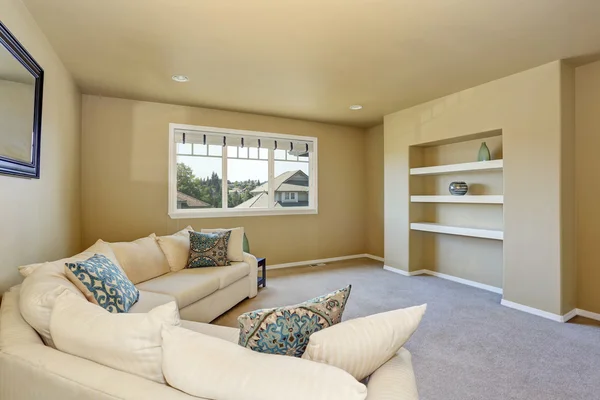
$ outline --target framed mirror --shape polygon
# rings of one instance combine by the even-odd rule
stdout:
[[[43,70],[39,65],[4,25],[0,21],[0,174],[4,174],[32,178],[40,178],[40,149],[43,82]]]

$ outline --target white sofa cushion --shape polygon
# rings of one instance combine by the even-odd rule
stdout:
[[[170,271],[169,264],[165,255],[159,246],[156,240],[156,235],[153,234],[148,237],[138,239],[132,242],[118,242],[109,244],[121,266],[130,280],[135,284],[152,279],[167,273]]]
[[[23,317],[31,327],[37,331],[46,345],[55,347],[50,334],[50,316],[56,297],[66,289],[85,300],[85,297],[73,283],[68,280],[64,273],[64,264],[58,262],[53,263],[46,263],[35,271],[25,279],[21,286],[20,295],[20,310]]]
[[[411,360],[411,354],[405,348],[401,348],[394,356],[369,376],[368,383],[368,395],[367,400],[419,400],[417,386]]]
[[[137,302],[129,309],[128,313],[146,313],[158,306],[166,304],[171,302],[176,301],[175,297],[167,294],[158,293],[139,290],[139,297]]]
[[[22,345],[42,344],[41,338],[23,318],[19,308],[19,293],[22,286],[18,285],[13,287],[8,291],[3,294],[2,301],[0,305],[0,352],[8,347]],[[237,329],[234,335],[237,339]]]
[[[231,232],[228,243],[227,250],[227,259],[230,261],[240,262],[243,261],[243,247],[244,227],[237,227],[239,228],[223,229],[202,229],[200,233],[209,233],[229,231]]]
[[[197,273],[190,273],[187,269],[174,273],[172,272],[142,283],[136,285],[138,289],[145,291],[160,293],[170,295],[175,298],[180,309],[185,307],[202,299],[219,290],[220,284],[220,280],[219,276],[215,274]]]
[[[190,243],[189,232],[194,230],[190,225],[182,230],[174,234],[165,236],[160,236],[156,237],[157,242],[168,260],[169,266],[171,271],[174,272],[184,269],[186,266],[188,261],[190,249]]]
[[[162,333],[163,339],[163,373],[167,382],[173,387],[195,396],[219,400],[279,400],[284,398],[288,400],[365,400],[367,393],[366,387],[343,370],[324,364],[320,364],[297,358],[258,353],[224,340],[181,328],[165,326]],[[262,390],[257,390],[257,383],[261,381],[268,377],[268,385]]]
[[[105,256],[120,268],[121,268],[115,255],[108,243],[99,240],[81,253],[71,257],[65,258],[50,262],[49,263],[61,264],[64,266],[65,263],[85,260],[91,257],[95,254],[101,254]],[[19,272],[23,277],[27,277],[37,269],[46,263],[38,263],[18,267]]]
[[[223,326],[215,325],[208,323],[199,322],[183,320],[181,322],[181,327],[190,330],[207,335],[225,340],[232,343],[237,343],[239,336],[239,329]]]
[[[209,275],[218,277],[219,281],[219,289],[222,289],[243,278],[250,274],[250,267],[248,263],[244,262],[236,262],[228,266],[195,268],[191,269],[186,269],[179,272],[180,274],[191,275]]]
[[[174,302],[160,306],[145,314],[113,314],[96,305],[83,300],[65,290],[57,299],[51,317],[50,330],[56,347],[61,351],[161,383],[166,383],[162,373],[161,326],[175,326],[180,324],[178,309]]]
[[[411,336],[417,328],[426,309],[425,305],[376,314],[366,317],[345,321],[314,333],[310,337],[308,346],[302,358],[335,366],[348,372],[358,380],[364,379],[395,355]]]

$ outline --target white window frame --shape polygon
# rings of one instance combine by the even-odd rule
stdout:
[[[169,128],[168,214],[173,219],[196,218],[240,217],[255,216],[288,215],[301,215],[318,214],[318,149],[317,138],[312,137],[264,132],[240,130],[221,128],[170,123]],[[175,130],[199,131],[217,134],[235,134],[247,137],[254,136],[313,142],[313,151],[309,157],[309,207],[301,207],[274,208],[275,195],[272,183],[274,179],[274,150],[269,150],[268,166],[269,176],[269,202],[270,208],[243,209],[229,208],[216,209],[212,208],[200,209],[177,209],[177,147],[175,141]],[[227,147],[223,147],[223,174],[222,181],[227,183]],[[226,184],[223,184],[223,196],[226,201],[228,188]],[[224,200],[224,208],[226,203]]]

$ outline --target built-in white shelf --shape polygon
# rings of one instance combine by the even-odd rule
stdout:
[[[481,171],[501,171],[503,168],[503,159],[495,160],[464,163],[416,168],[410,168],[410,175],[431,175],[446,174],[458,172]]]
[[[475,228],[471,228],[445,225],[434,223],[410,223],[410,229],[414,230],[437,233],[455,235],[472,237],[499,240],[503,240],[503,231],[499,230],[495,230]]]
[[[454,203],[477,204],[503,204],[504,195],[466,195],[462,196],[448,195],[413,195],[411,198],[411,202],[428,203]]]

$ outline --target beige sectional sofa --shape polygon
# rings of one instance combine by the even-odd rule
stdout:
[[[66,290],[81,298],[85,296],[64,276],[64,263],[87,259],[95,254],[101,253],[118,265],[140,291],[139,299],[128,312],[133,313],[146,313],[159,306],[176,301],[183,328],[238,344],[239,329],[216,326],[208,323],[243,300],[257,295],[257,261],[255,257],[240,250],[235,261],[228,266],[184,269],[190,244],[185,241],[189,227],[173,235],[159,238],[153,235],[128,243],[107,243],[100,240],[87,250],[68,259],[21,267],[20,271],[26,278],[22,285],[16,286],[4,294],[0,310],[0,399],[14,400],[125,399],[156,399],[167,400],[200,399],[163,384],[57,350],[51,338],[49,328],[50,318],[57,296]],[[418,396],[409,352],[403,348],[369,377],[367,400],[417,400]],[[268,391],[268,386],[257,383],[257,387]],[[159,245],[161,238],[169,243]]]
[[[104,366],[88,360],[67,354],[45,345],[36,332],[23,318],[19,311],[19,295],[20,289],[17,285],[4,295],[0,310],[0,399],[13,400],[84,400],[146,400],[150,399],[171,400],[182,400],[203,399],[188,395],[165,384],[161,384]],[[419,400],[409,351],[402,348],[396,355],[371,375],[369,379],[367,400]],[[182,327],[233,342],[238,342],[238,329],[182,320]],[[257,382],[257,390],[268,390],[267,376],[263,385]]]

